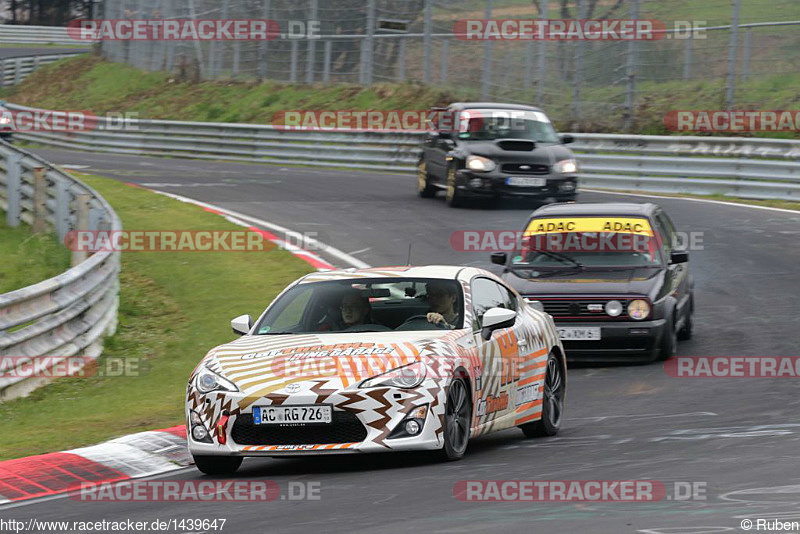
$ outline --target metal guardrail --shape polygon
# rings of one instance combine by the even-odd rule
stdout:
[[[92,361],[102,352],[103,338],[115,331],[117,318],[120,262],[120,252],[99,252],[58,276],[31,286],[0,295],[0,360],[5,370],[23,362],[26,357],[39,361],[45,369],[50,369],[69,357],[71,362]],[[0,210],[5,212],[7,224],[14,227],[22,222],[45,228],[51,227],[62,242],[68,232],[76,229],[121,231],[121,222],[109,204],[92,188],[36,156],[0,141]],[[0,376],[0,401],[25,395],[48,381],[46,377],[19,372]]]
[[[66,53],[5,58],[0,59],[0,87],[9,86],[18,84],[42,65],[70,57],[83,54],[83,52],[74,52],[72,53]]]
[[[0,27],[0,43],[33,44],[86,45],[86,42],[78,41],[69,36],[68,32],[66,27],[15,25],[2,24]]]
[[[422,133],[404,132],[344,131],[310,131],[286,130],[264,125],[190,122],[155,120],[134,120],[123,123],[101,119],[93,131],[57,132],[20,132],[16,134],[20,139],[55,147],[124,154],[186,157],[190,158],[396,171],[413,171],[419,158]],[[599,188],[699,194],[721,194],[746,198],[800,200],[800,142],[774,139],[671,136],[645,136],[573,133],[576,141],[572,146],[581,161],[581,185]],[[32,108],[8,104],[11,110],[36,111]]]

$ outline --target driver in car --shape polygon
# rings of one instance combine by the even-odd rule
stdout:
[[[455,310],[457,295],[455,284],[429,282],[426,286],[426,290],[427,300],[431,310],[426,315],[428,322],[437,325],[441,325],[451,329],[455,328],[458,318],[458,314]]]
[[[371,307],[368,298],[362,295],[357,291],[353,291],[346,293],[342,299],[340,308],[342,320],[345,328],[364,324],[369,322],[367,319],[371,311]]]

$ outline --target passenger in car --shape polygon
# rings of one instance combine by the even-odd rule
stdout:
[[[455,328],[458,320],[458,314],[455,309],[458,297],[455,285],[444,282],[440,283],[434,282],[429,282],[426,286],[426,294],[430,310],[427,314],[427,318],[428,322],[435,324],[443,323],[450,328]]]

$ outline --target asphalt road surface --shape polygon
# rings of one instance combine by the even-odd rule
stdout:
[[[797,379],[669,378],[660,363],[642,366],[585,366],[571,369],[564,424],[557,438],[527,440],[515,429],[472,440],[466,458],[456,463],[439,463],[420,453],[329,457],[317,459],[247,459],[236,478],[275,480],[285,496],[290,482],[319,482],[320,500],[279,500],[269,503],[108,503],[76,502],[63,497],[0,510],[2,518],[81,521],[120,520],[152,521],[179,518],[227,518],[223,532],[523,532],[693,534],[741,531],[742,519],[800,520],[800,398]],[[415,178],[411,176],[82,153],[42,149],[35,152],[56,163],[90,166],[84,170],[211,203],[299,231],[316,231],[323,241],[374,266],[406,263],[409,242],[414,264],[453,263],[489,266],[487,253],[457,253],[449,244],[450,235],[457,230],[519,229],[532,207],[514,204],[472,209],[450,209],[441,198],[426,201],[415,195]],[[675,199],[658,199],[682,231],[702,232],[703,248],[689,253],[696,282],[695,339],[679,344],[680,356],[800,356],[800,323],[797,301],[800,290],[800,214]],[[461,480],[656,480],[664,483],[671,498],[675,482],[692,484],[702,491],[692,500],[666,499],[658,502],[554,503],[519,503],[461,502],[454,497],[453,486]],[[581,202],[648,199],[584,192]],[[168,479],[205,479],[190,468],[164,476]]]

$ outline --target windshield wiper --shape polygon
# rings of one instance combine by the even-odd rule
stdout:
[[[582,269],[584,268],[583,264],[566,255],[542,249],[531,249],[532,251],[543,254],[547,256],[563,263],[567,263],[571,265],[576,268]]]

